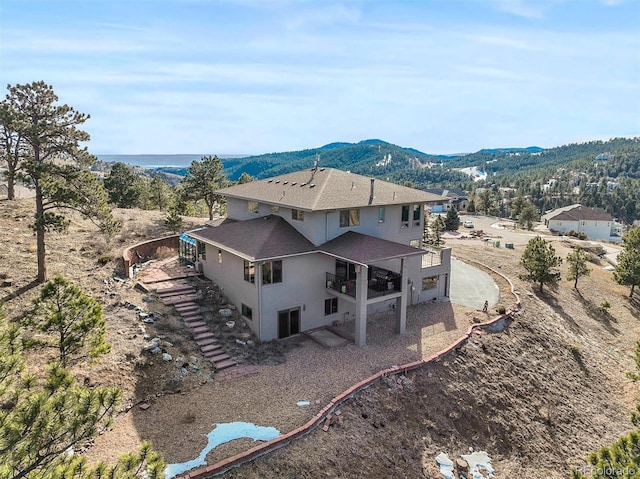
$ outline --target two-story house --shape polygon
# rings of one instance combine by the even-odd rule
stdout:
[[[450,249],[428,251],[422,248],[424,206],[442,200],[441,196],[335,169],[315,168],[233,186],[217,191],[227,199],[227,219],[215,225],[187,233],[196,243],[199,264],[205,276],[216,282],[235,305],[260,341],[283,338],[308,330],[345,321],[355,321],[354,341],[359,345],[366,345],[367,314],[384,310],[395,310],[396,331],[401,334],[405,331],[407,306],[449,296],[450,274]]]

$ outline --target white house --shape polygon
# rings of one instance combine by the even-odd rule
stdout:
[[[621,241],[620,225],[614,221],[613,217],[602,208],[596,208],[586,207],[578,204],[568,206],[556,209],[542,216],[544,223],[550,231],[567,233],[572,231],[578,233],[583,233],[591,240],[596,240],[616,242]]]
[[[397,333],[405,332],[407,305],[449,297],[451,251],[447,248],[429,251],[422,249],[423,213],[426,204],[443,200],[441,196],[335,169],[316,168],[233,186],[217,191],[227,199],[228,218],[216,225],[186,233],[197,242],[197,252],[204,275],[217,283],[236,306],[260,340],[283,338],[305,331],[348,320],[355,321],[355,343],[362,346],[366,343],[367,314],[394,308]]]

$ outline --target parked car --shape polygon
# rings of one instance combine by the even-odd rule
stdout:
[[[464,221],[463,226],[467,228],[474,228],[474,225],[472,221],[468,220],[466,221]]]

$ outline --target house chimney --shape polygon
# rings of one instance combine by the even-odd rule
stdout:
[[[372,178],[370,180],[370,195],[369,202],[370,206],[372,204],[375,197],[374,191],[375,192],[374,188],[375,180],[376,179]]]

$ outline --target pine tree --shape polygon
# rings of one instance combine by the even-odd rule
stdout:
[[[68,105],[57,105],[58,98],[52,87],[42,82],[34,82],[30,84],[10,86],[3,106],[9,113],[12,119],[8,124],[12,134],[21,139],[20,179],[35,190],[35,215],[34,228],[36,236],[38,271],[37,280],[42,283],[46,281],[46,245],[45,236],[48,231],[65,231],[69,223],[61,211],[65,209],[75,210],[92,219],[109,223],[109,231],[114,226],[103,187],[88,169],[96,159],[79,145],[89,140],[89,134],[77,128],[90,117],[78,112]]]
[[[94,360],[110,351],[111,345],[106,342],[106,326],[101,307],[95,300],[86,295],[78,288],[59,276],[57,276],[42,286],[40,296],[34,300],[34,311],[26,323],[49,336],[44,340],[36,340],[29,342],[34,346],[47,346],[57,350],[57,360],[62,367],[66,367],[83,359],[89,359]]]
[[[164,475],[164,462],[160,454],[152,450],[149,444],[145,443],[138,452],[123,456],[115,467],[102,464],[89,468],[83,457],[73,451],[87,445],[102,431],[110,425],[121,397],[120,391],[115,388],[88,388],[78,385],[70,373],[57,364],[49,367],[43,380],[25,373],[25,362],[22,355],[20,334],[16,325],[6,326],[0,311],[0,479],[95,479],[108,477],[112,479],[161,479]]]
[[[629,297],[633,297],[634,291],[636,286],[640,286],[640,225],[629,230],[623,238],[623,242],[624,246],[622,251],[618,255],[616,267],[615,265],[614,278],[619,284],[631,287]]]
[[[430,244],[436,247],[442,246],[445,242],[442,236],[443,231],[444,233],[445,228],[445,224],[440,215],[437,215],[435,219],[431,223],[430,230],[431,228],[431,235]]]
[[[447,213],[444,222],[446,232],[447,231],[457,231],[460,225],[460,221],[458,213],[455,208],[450,208]]]
[[[169,211],[169,213],[164,221],[165,226],[171,231],[175,234],[182,229],[183,220],[179,213],[178,208],[172,207]]]
[[[145,186],[142,178],[135,174],[130,166],[121,162],[116,162],[111,165],[110,174],[104,178],[104,186],[108,194],[111,203],[120,208],[132,208],[141,206],[141,199]]]
[[[578,282],[579,278],[590,275],[591,269],[587,267],[588,255],[579,247],[575,247],[567,256],[568,271],[567,274],[567,280],[574,280],[574,288],[578,290]]]
[[[562,262],[562,258],[555,255],[555,250],[552,245],[541,237],[538,236],[530,239],[523,253],[520,263],[527,271],[527,275],[520,275],[521,279],[538,283],[540,291],[542,293],[544,284],[557,282],[560,278],[560,273],[553,269],[558,267]]]
[[[220,159],[216,156],[203,156],[200,161],[193,161],[188,169],[187,174],[182,181],[183,190],[185,195],[193,201],[204,200],[208,208],[209,219],[213,219],[213,215],[215,204],[221,201],[221,197],[215,191],[225,186],[229,183],[224,172],[224,168]]]

